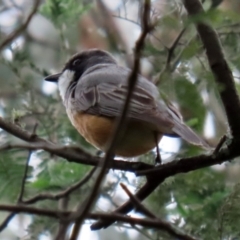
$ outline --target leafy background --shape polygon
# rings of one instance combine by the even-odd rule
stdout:
[[[94,155],[98,152],[84,140],[69,123],[56,88],[53,84],[43,83],[44,76],[59,71],[68,57],[80,50],[96,47],[110,51],[121,65],[131,67],[132,49],[140,31],[139,10],[142,2],[131,0],[108,1],[60,0],[45,0],[25,32],[0,53],[0,115],[26,129],[32,132],[37,122],[37,135],[61,145],[77,144]],[[154,0],[152,4],[153,9],[152,18],[158,18],[158,24],[154,31],[147,39],[142,59],[142,74],[151,80],[157,80],[159,89],[163,97],[172,102],[179,108],[186,122],[214,146],[227,130],[226,119],[216,90],[221,87],[215,84],[206,59],[204,49],[191,23],[194,19],[188,20],[181,1]],[[240,171],[238,159],[220,166],[214,166],[169,178],[143,203],[161,218],[170,221],[184,231],[204,239],[240,239],[239,221],[240,199],[239,175]],[[58,193],[81,179],[91,168],[87,166],[69,162],[41,151],[36,151],[31,156],[24,196],[25,200],[40,192]],[[205,14],[199,17],[212,24],[218,33],[227,59],[233,72],[237,89],[240,91],[240,53],[240,8],[238,0],[226,0],[224,1],[204,1]],[[0,203],[16,204],[28,155],[27,151],[14,150],[0,153]],[[1,239],[54,239],[59,224],[51,219],[36,216],[18,215],[0,234]],[[108,212],[128,198],[118,185],[124,181],[133,192],[144,183],[145,178],[137,178],[132,174],[116,171],[110,171],[101,192],[96,209]],[[165,239],[172,238],[162,231],[118,224],[103,231],[91,233],[89,229],[89,222],[86,222],[79,239]],[[1,0],[0,5],[0,35],[1,41],[22,23],[28,14],[33,2],[29,0],[13,1]],[[95,175],[87,184],[70,195],[68,199],[42,201],[34,205],[54,209],[72,209],[86,197],[95,179]],[[203,151],[178,140],[172,141],[168,140],[160,146],[165,160],[169,161],[178,157],[195,155]],[[170,47],[183,28],[187,28],[176,47],[169,64],[166,63]],[[0,143],[21,141],[0,130]],[[153,163],[155,153],[148,153],[138,159],[149,163]],[[4,220],[6,213],[0,212],[0,220]]]

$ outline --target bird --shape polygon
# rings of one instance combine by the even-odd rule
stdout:
[[[114,132],[117,120],[121,114],[128,89],[128,78],[132,70],[126,67],[120,66],[114,58],[109,52],[98,49],[88,49],[80,52],[72,56],[66,63],[61,72],[45,77],[45,81],[57,82],[60,95],[63,101],[68,117],[75,128],[88,142],[101,151],[106,152],[109,146],[111,138]],[[144,154],[157,147],[163,136],[180,137],[191,144],[197,145],[207,149],[209,145],[189,127],[183,122],[181,114],[174,108],[172,104],[167,103],[161,98],[157,87],[150,81],[139,73],[136,84],[130,102],[125,126],[118,139],[115,149],[115,156],[130,158]]]

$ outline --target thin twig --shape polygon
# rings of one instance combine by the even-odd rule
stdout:
[[[23,197],[25,185],[26,180],[27,176],[28,169],[30,158],[31,160],[32,151],[29,150],[28,156],[27,159],[25,166],[24,174],[22,179],[20,192],[17,200],[17,204],[21,204],[23,201]],[[12,212],[14,213],[9,214],[5,219],[0,226],[0,232],[5,229],[8,225],[8,224],[12,219],[15,215],[16,213]],[[35,124],[32,134],[35,135],[38,124]]]
[[[124,105],[123,110],[119,119],[116,127],[109,147],[107,153],[106,151],[106,156],[103,163],[101,167],[102,167],[94,185],[86,205],[82,206],[78,209],[77,216],[73,216],[78,220],[76,220],[70,240],[74,240],[77,238],[79,230],[83,221],[93,204],[97,196],[100,186],[105,175],[107,169],[108,163],[114,155],[114,151],[117,143],[119,134],[124,126],[132,94],[137,81],[137,77],[139,70],[141,52],[143,48],[144,44],[145,38],[150,31],[151,31],[153,26],[149,26],[150,12],[151,9],[150,4],[150,0],[145,0],[144,8],[143,13],[143,21],[142,32],[136,44],[134,52],[134,63],[132,71],[128,79],[128,91]]]
[[[17,202],[17,204],[23,203],[22,202],[24,192],[25,180],[26,182],[28,167],[32,152],[30,150],[28,156],[28,157],[26,162],[24,174],[23,179],[22,177],[21,188],[20,192]],[[0,232],[4,230],[8,225],[9,223],[16,214],[16,213],[12,212],[14,213],[9,214],[5,219],[0,226]]]
[[[162,230],[162,229],[166,229],[170,235],[171,235],[177,238],[177,239],[188,240],[196,240],[196,238],[181,232],[177,230],[176,229],[175,227],[164,221],[160,221],[157,219],[146,219],[131,217],[125,216],[118,214],[94,213],[92,213],[87,216],[92,219],[96,219],[97,217],[108,221],[120,221],[126,223],[128,223],[134,225],[139,225],[150,228],[154,228]]]
[[[128,22],[132,23],[137,26],[140,27],[141,27],[140,24],[139,22],[138,24],[138,22],[125,17],[123,17],[119,15],[114,15],[113,13],[112,17],[127,21]]]
[[[24,23],[17,29],[4,40],[0,45],[0,50],[1,52],[3,48],[4,48],[20,35],[28,26],[32,18],[36,13],[40,4],[41,0],[36,0],[32,10],[31,12]]]
[[[195,238],[186,234],[182,232],[173,225],[168,222],[158,218],[157,216],[150,211],[139,201],[137,197],[132,194],[126,186],[122,183],[120,183],[121,186],[136,207],[136,210],[151,218],[156,219],[160,222],[162,222],[162,230],[168,233],[174,237],[176,237],[179,239],[188,240],[192,239],[191,240],[195,239]]]
[[[127,186],[122,183],[120,183],[120,185],[122,188],[126,193],[129,197],[131,201],[132,201],[136,208],[136,211],[140,212],[147,216],[151,218],[157,218],[157,216],[156,216],[144,206],[141,202],[142,201],[139,201],[137,197],[132,194],[127,187]]]
[[[0,232],[1,232],[7,227],[9,223],[12,219],[14,216],[15,218],[16,213],[14,212],[12,212],[9,214],[8,215],[1,224],[0,227]]]
[[[58,200],[65,197],[69,196],[69,194],[70,194],[81,187],[85,184],[87,183],[94,173],[96,171],[97,167],[95,167],[90,170],[90,171],[85,177],[78,182],[69,187],[63,191],[59,193],[54,195],[49,193],[42,193],[35,196],[27,200],[24,200],[23,203],[26,204],[31,204],[35,203],[39,201],[46,200]]]
[[[174,52],[179,42],[186,31],[186,27],[184,28],[180,31],[180,32],[177,37],[172,44],[172,45],[168,50],[168,54],[166,64],[166,68],[167,70],[170,69],[170,65],[172,57],[174,54]]]
[[[22,180],[21,184],[21,188],[20,193],[18,198],[17,203],[20,204],[23,202],[23,197],[25,184],[27,176],[29,163],[31,158],[32,152],[33,151],[29,151],[27,159],[25,166],[24,174]]]
[[[36,215],[49,217],[59,219],[65,219],[72,213],[69,211],[64,211],[52,210],[44,208],[28,207],[30,206],[20,205],[5,205],[1,204],[0,207],[0,211],[3,211],[12,212],[16,214],[17,213],[35,214]]]
[[[136,192],[135,197],[141,201],[148,197],[164,180],[166,178],[158,177],[157,178],[155,177],[153,178],[147,177],[147,182]],[[113,211],[112,214],[126,214],[131,211],[134,207],[134,205],[131,200],[129,200]],[[110,225],[114,223],[114,221],[99,220],[91,225],[91,230],[98,230],[102,228],[106,228]]]
[[[121,20],[124,20],[129,22],[139,27],[142,27],[139,25],[141,24],[136,21],[130,19],[126,17],[123,17],[119,15],[112,15],[112,16]],[[167,48],[164,44],[162,40],[154,35],[153,33],[149,33],[150,35],[162,44],[164,48]]]
[[[178,54],[173,61],[171,67],[171,72],[174,72],[176,68],[181,60],[181,58],[183,54],[186,49],[186,47],[190,45],[190,43],[196,39],[196,38],[195,34],[194,36],[190,37],[186,44],[185,45],[179,52]]]
[[[227,136],[226,135],[222,136],[222,137],[219,142],[214,151],[212,154],[212,155],[216,155],[222,147],[225,142],[226,142],[227,138]]]
[[[155,77],[154,83],[157,85],[158,85],[164,73],[172,71],[171,70],[171,62],[173,55],[174,57],[174,52],[176,48],[177,47],[180,40],[184,34],[186,30],[186,28],[183,28],[178,35],[172,44],[170,48],[168,48],[168,53],[166,63],[164,67],[160,73]]]
[[[17,202],[17,204],[21,204],[22,202],[24,191],[25,182],[27,177],[28,167],[32,152],[30,150],[28,156],[26,163],[24,173],[21,184],[21,188]],[[13,212],[9,214],[1,224],[0,227],[0,232],[4,230],[8,225],[9,223],[16,214],[17,213]]]

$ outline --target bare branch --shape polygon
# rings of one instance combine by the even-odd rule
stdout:
[[[226,113],[231,133],[233,136],[240,137],[240,130],[239,126],[240,118],[240,103],[238,95],[236,90],[232,73],[227,63],[222,50],[221,44],[218,38],[216,31],[209,25],[200,21],[195,23],[199,35],[203,43],[206,53],[210,67],[214,75],[216,82],[221,86],[220,94]],[[182,0],[185,7],[190,16],[195,16],[204,13],[203,8],[199,0]]]
[[[137,192],[135,196],[141,201],[151,194],[158,185],[162,182],[168,177],[173,176],[180,173],[185,173],[206,167],[208,167],[216,164],[220,164],[226,161],[229,161],[235,157],[240,156],[240,151],[239,146],[236,145],[234,149],[227,147],[222,148],[210,155],[201,155],[193,157],[179,159],[156,167],[152,169],[140,171],[136,171],[137,176],[148,176],[148,182]],[[112,212],[115,213],[126,213],[132,210],[134,206],[130,200]],[[108,222],[98,221],[91,226],[91,230],[97,230],[101,228],[106,228],[114,222]]]
[[[233,149],[236,151],[231,151],[228,147],[224,147],[217,152],[219,153],[208,155],[201,155],[182,159],[173,161],[174,162],[167,163],[161,166],[159,166],[151,170],[145,170],[137,172],[136,171],[137,176],[143,176],[148,175],[152,177],[155,175],[155,177],[160,175],[165,178],[170,177],[168,176],[173,176],[179,173],[184,173],[211,166],[216,164],[220,164],[226,161],[229,161],[235,157],[239,156],[240,154],[240,150],[238,149]]]
[[[33,152],[29,151],[27,159],[25,166],[25,169],[21,184],[21,188],[17,202],[17,204],[18,204],[22,203],[24,191],[25,183],[27,176],[28,169],[29,163],[32,153]],[[0,232],[4,230],[8,225],[8,224],[12,219],[15,215],[15,213],[12,213],[8,215],[2,223],[0,227]],[[33,134],[35,135],[36,134],[36,130],[38,125],[36,123],[33,130]]]
[[[177,47],[180,40],[184,34],[186,30],[186,28],[183,28],[176,38],[172,44],[170,48],[166,49],[168,50],[168,53],[166,63],[164,67],[161,72],[157,75],[157,78],[156,76],[154,82],[157,86],[158,85],[161,79],[162,75],[166,72],[170,72],[171,70],[171,61],[174,54],[174,52],[176,48]]]
[[[95,171],[96,171],[96,167],[95,167],[90,170],[90,171],[85,177],[78,182],[69,187],[65,190],[59,193],[54,195],[49,193],[42,193],[35,196],[27,200],[21,201],[25,204],[31,204],[35,203],[39,201],[46,200],[56,200],[69,196],[69,194],[70,194],[81,187],[89,181],[89,180],[92,176]]]
[[[135,197],[141,201],[148,197],[164,180],[164,178],[157,176],[159,177],[154,177],[152,178],[148,177],[147,180],[147,182],[139,189],[135,195]],[[118,213],[126,214],[131,211],[134,207],[134,205],[131,200],[129,200],[122,205],[112,212],[112,214]],[[100,220],[95,223],[91,225],[91,230],[98,230],[102,228],[106,228],[110,225],[114,223],[114,221],[110,221]]]
[[[156,216],[150,211],[139,201],[137,197],[132,194],[127,187],[127,186],[122,183],[120,183],[120,185],[122,188],[126,193],[135,206],[136,211],[140,212],[147,216],[151,218],[157,218],[157,216]]]
[[[9,223],[12,219],[14,216],[15,218],[16,213],[15,212],[11,212],[4,220],[1,224],[0,227],[0,232],[1,232],[7,227]]]
[[[51,142],[48,146],[47,143],[39,143],[34,144],[5,144],[1,146],[0,147],[0,151],[16,149],[31,150],[44,150],[48,152],[57,156],[62,157],[71,162],[93,166],[98,166],[99,164],[103,159],[99,157],[95,157],[89,154],[89,155],[86,154],[82,155],[81,152],[82,148],[75,147],[57,146],[52,143]],[[116,160],[109,162],[108,168],[111,168],[115,170],[121,170],[125,171],[134,172],[134,173],[138,170],[142,170],[151,169],[155,167],[152,165],[141,162],[129,162],[121,160]]]
[[[22,203],[23,193],[24,195],[24,189],[25,183],[27,176],[28,167],[32,152],[30,150],[28,156],[26,163],[24,174],[24,175],[22,179],[21,188],[20,193],[18,198],[17,203],[18,204]],[[4,230],[8,225],[9,223],[16,214],[17,213],[13,212],[9,214],[5,219],[0,226],[0,232]]]
[[[139,27],[142,27],[139,25],[141,24],[136,21],[130,19],[126,17],[123,17],[119,15],[113,15],[111,16],[121,20],[124,20],[133,24]],[[164,44],[161,39],[156,36],[151,32],[149,34],[163,45],[163,47],[167,49],[167,48]]]
[[[4,211],[16,213],[20,213],[35,214],[41,216],[49,217],[59,219],[64,219],[69,216],[71,212],[67,211],[50,210],[46,209],[31,207],[23,205],[0,205],[0,211]]]
[[[224,144],[225,142],[226,144],[227,137],[225,134],[220,140],[214,151],[212,155],[216,155],[220,150],[223,146]]]
[[[161,219],[160,219],[150,211],[135,197],[123,183],[120,184],[131,200],[135,205],[137,209],[135,210],[139,211],[147,216],[151,218],[157,219],[158,221],[162,223],[162,230],[165,231],[172,236],[178,238],[178,239],[189,240],[193,240],[197,239],[195,238],[184,233],[183,233],[173,225],[168,222]]]
[[[0,50],[1,52],[3,48],[4,48],[20,35],[28,26],[32,18],[36,13],[41,2],[41,0],[35,0],[35,3],[31,12],[24,23],[25,24],[23,24],[11,34],[0,44]]]
[[[23,202],[23,198],[25,183],[27,176],[28,169],[29,163],[32,153],[33,152],[29,151],[27,159],[25,166],[25,169],[21,184],[21,188],[19,196],[17,201],[18,203],[19,204]],[[35,127],[34,130],[35,132]]]
[[[94,213],[92,213],[85,216],[89,219],[101,219],[115,221],[119,221],[124,223],[128,223],[134,225],[140,225],[145,227],[149,227],[158,229],[162,229],[164,227],[165,223],[157,220],[158,219],[145,219],[126,216],[125,216],[118,214],[95,213]],[[50,210],[39,208],[37,208],[19,205],[18,206],[10,205],[0,205],[0,210],[3,211],[14,212],[19,213],[36,214],[42,216],[54,218],[62,220],[64,223],[64,219],[65,219],[73,212],[65,211]],[[195,240],[195,238],[189,236],[184,234],[185,235],[179,235],[181,233],[178,233],[178,234],[179,239],[190,240]],[[171,229],[174,231],[176,230]],[[175,232],[170,232],[173,233]]]
[[[233,158],[240,155],[240,151],[238,146],[234,149],[230,150],[225,148],[220,149],[219,153],[208,156],[202,155],[194,157],[188,158],[184,158],[178,161],[174,161],[170,163],[168,163],[156,168],[155,172],[148,171],[142,172],[138,170],[142,170],[153,169],[153,166],[147,164],[122,161],[118,160],[118,161],[109,161],[109,168],[135,172],[140,175],[149,175],[148,181],[136,194],[139,200],[142,200],[149,196],[154,189],[167,177],[172,176],[181,172],[187,172],[191,171],[216,164],[220,164]],[[25,147],[26,150],[43,149],[57,155],[76,162],[80,163],[84,163],[96,166],[102,158],[95,158],[90,155],[86,155],[82,156],[82,152],[78,148],[58,147],[52,143],[40,138],[36,136],[33,139],[31,134],[15,126],[14,124],[5,122],[1,117],[0,119],[0,127],[1,127],[16,136],[24,140],[30,141],[37,142],[36,146],[34,145],[6,145],[1,147],[1,149],[5,149],[20,148]],[[122,206],[115,210],[115,212],[126,213],[132,210],[133,206],[132,202],[128,201]],[[94,230],[102,227],[106,227],[110,224],[109,222],[104,224],[102,222],[98,222],[94,224],[90,227]],[[158,176],[162,176],[160,180]]]
[[[195,240],[197,239],[193,237],[177,231],[175,227],[164,221],[160,221],[157,219],[147,219],[137,218],[126,216],[125,216],[118,214],[107,214],[101,213],[99,214],[95,213],[91,213],[90,215],[89,213],[89,218],[94,219],[98,218],[97,217],[101,219],[114,221],[120,221],[126,223],[128,223],[134,225],[140,225],[146,227],[155,228],[160,230],[164,229],[168,229],[168,233],[175,237],[179,238],[177,239],[188,240]]]

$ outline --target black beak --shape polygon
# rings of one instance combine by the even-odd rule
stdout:
[[[57,74],[50,75],[44,78],[44,80],[51,82],[58,82],[59,76],[60,78],[61,73],[57,73]]]

